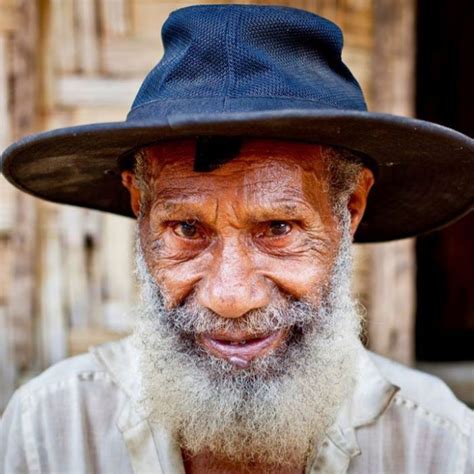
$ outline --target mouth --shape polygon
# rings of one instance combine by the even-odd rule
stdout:
[[[228,361],[238,368],[243,369],[249,366],[252,361],[257,358],[262,357],[269,352],[278,348],[286,341],[288,334],[288,329],[280,329],[266,334],[249,336],[234,334],[230,335],[224,334],[202,334],[197,337],[197,343],[211,354]]]

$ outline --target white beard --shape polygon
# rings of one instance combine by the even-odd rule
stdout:
[[[141,248],[137,245],[137,272],[141,285],[141,303],[137,309],[137,322],[134,334],[134,344],[138,361],[141,393],[137,393],[136,402],[141,410],[151,413],[150,419],[169,429],[184,449],[191,454],[209,452],[220,458],[246,465],[255,462],[281,466],[301,465],[324,438],[325,432],[333,423],[343,403],[352,393],[355,376],[357,347],[359,343],[360,321],[350,290],[351,260],[351,239],[346,228],[328,287],[322,296],[318,307],[302,301],[282,303],[281,297],[267,309],[250,316],[248,326],[242,321],[226,320],[197,305],[192,297],[176,310],[165,310],[162,294],[147,269]],[[256,326],[282,326],[289,319],[293,335],[284,347],[252,363],[248,369],[238,370],[229,362],[210,355],[194,343],[195,331],[203,332],[217,324],[242,324],[252,330]]]

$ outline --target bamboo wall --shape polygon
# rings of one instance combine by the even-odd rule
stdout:
[[[130,309],[135,297],[132,250],[134,235],[133,222],[128,219],[40,201],[16,191],[0,177],[0,260],[3,270],[0,275],[0,413],[15,387],[45,368],[69,355],[84,351],[90,345],[122,336],[130,329]],[[160,28],[170,11],[193,3],[188,1],[136,0],[0,0],[0,149],[26,133],[85,123],[123,120],[141,81],[161,56]],[[361,83],[373,110],[408,114],[412,112],[413,24],[413,0],[301,0],[248,2],[241,0],[237,3],[283,4],[312,10],[337,22],[345,32],[345,59]],[[368,338],[370,346],[381,352],[408,363],[412,360],[413,274],[412,242],[365,246],[356,250],[356,269],[355,288],[369,310]]]

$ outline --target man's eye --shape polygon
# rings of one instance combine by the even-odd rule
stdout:
[[[189,239],[195,239],[200,236],[198,228],[196,221],[184,221],[176,224],[173,228],[174,231],[178,236]]]
[[[281,221],[271,221],[269,225],[269,232],[270,232],[272,236],[280,236],[288,234],[291,230],[291,226],[289,223]]]
[[[260,237],[278,237],[286,235],[291,231],[292,227],[290,223],[283,221],[270,221],[266,226],[262,233],[259,234]]]

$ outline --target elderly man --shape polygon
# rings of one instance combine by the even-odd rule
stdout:
[[[473,201],[474,141],[446,128],[408,118],[368,113],[358,84],[341,61],[342,36],[337,26],[309,12],[277,7],[215,5],[191,7],[174,12],[163,28],[165,56],[144,81],[126,122],[75,127],[32,136],[13,145],[3,154],[3,173],[15,186],[43,198],[137,217],[137,272],[142,293],[131,338],[94,348],[91,353],[61,362],[18,390],[3,417],[0,433],[0,459],[4,472],[269,473],[466,473],[474,470],[474,415],[438,380],[366,352],[359,341],[361,319],[350,293],[351,241],[382,241],[424,233],[468,211]]]

